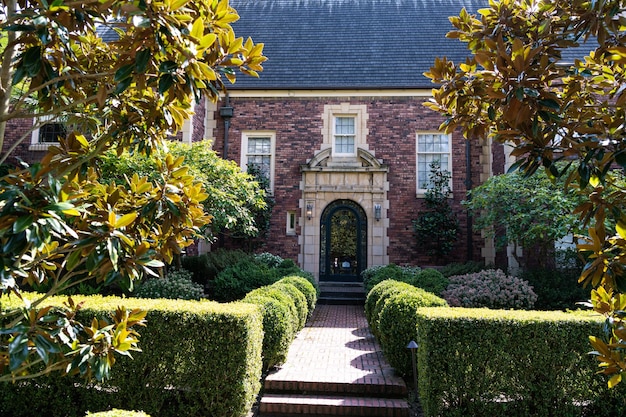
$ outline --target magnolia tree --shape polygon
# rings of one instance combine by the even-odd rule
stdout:
[[[35,119],[34,129],[48,122],[61,121],[70,128],[67,136],[49,150],[40,163],[18,169],[0,179],[0,293],[24,299],[21,310],[3,312],[0,334],[0,381],[17,380],[56,371],[104,379],[115,359],[114,353],[126,354],[139,348],[136,326],[144,323],[145,312],[119,309],[109,321],[95,321],[84,326],[75,319],[78,307],[70,298],[64,311],[46,308],[45,298],[87,280],[131,286],[134,280],[173,260],[210,220],[201,203],[208,197],[201,184],[190,175],[181,157],[162,154],[164,137],[177,132],[192,114],[192,100],[217,99],[226,81],[235,82],[235,70],[254,76],[261,70],[263,45],[237,38],[230,24],[239,18],[227,0],[101,1],[56,1],[3,0],[0,9],[0,60],[0,150],[3,144],[7,122],[16,119]],[[125,151],[164,156],[154,163],[157,180],[129,174],[123,185],[102,182],[97,161],[106,150],[121,154]],[[22,285],[47,283],[51,289],[42,296],[23,295]],[[115,41],[104,42],[99,34],[108,29],[116,32]],[[0,155],[0,162],[6,161],[7,153]]]
[[[541,167],[554,177],[563,173],[556,161],[564,160],[573,166],[566,183],[577,185],[588,198],[574,210],[589,230],[585,241],[578,247],[587,260],[579,280],[591,286],[591,303],[596,311],[606,317],[605,334],[590,337],[602,372],[609,376],[609,387],[618,384],[626,372],[626,213],[626,190],[622,187],[608,188],[610,170],[626,168],[625,112],[626,96],[626,4],[623,0],[589,1],[494,0],[475,17],[464,11],[450,19],[455,28],[448,36],[467,44],[471,56],[463,63],[453,63],[445,58],[437,59],[427,76],[441,86],[433,91],[434,98],[428,106],[446,117],[442,127],[448,132],[460,127],[468,138],[488,138],[513,145],[518,167],[530,175]],[[569,49],[579,55],[579,59],[567,61],[562,56]],[[587,53],[576,50],[582,44]]]

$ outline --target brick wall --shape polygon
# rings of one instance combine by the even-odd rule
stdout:
[[[461,134],[453,133],[453,147],[452,156],[454,197],[451,203],[460,220],[461,230],[454,252],[448,259],[432,259],[417,250],[412,224],[422,206],[422,200],[416,197],[415,157],[415,136],[417,131],[436,131],[442,120],[440,116],[423,106],[423,98],[414,97],[384,98],[305,98],[247,99],[230,97],[234,112],[229,133],[229,158],[239,162],[242,131],[268,130],[276,132],[275,196],[276,200],[270,233],[262,250],[273,252],[287,258],[296,259],[299,251],[297,237],[285,235],[286,210],[297,210],[301,192],[299,187],[301,178],[300,167],[319,150],[322,140],[323,113],[325,104],[338,104],[346,102],[367,105],[369,134],[367,140],[370,151],[389,166],[388,178],[390,189],[388,193],[389,205],[389,261],[398,264],[429,265],[446,263],[450,261],[466,261],[471,251],[473,259],[480,259],[481,236],[472,232],[469,242],[472,248],[468,249],[467,216],[461,205],[466,193],[466,143]],[[471,148],[471,178],[474,186],[479,184],[479,142],[473,141]],[[224,123],[218,120],[215,149],[221,151],[223,147]]]
[[[3,147],[2,148],[2,155],[4,156],[10,149],[33,125],[31,119],[12,119],[7,124]],[[15,165],[19,159],[31,163],[39,161],[44,156],[45,152],[43,151],[30,151],[29,147],[31,140],[31,136],[29,133],[26,138],[18,144],[5,163]]]

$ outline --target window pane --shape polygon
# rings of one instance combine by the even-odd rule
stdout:
[[[429,179],[431,168],[430,166],[432,162],[437,161],[439,162],[441,170],[446,171],[450,171],[450,136],[445,134],[436,134],[425,133],[417,135],[417,183],[418,189],[425,189],[429,187],[430,183]]]
[[[47,123],[40,127],[39,132],[39,143],[51,143],[58,142],[58,137],[66,137],[66,131],[65,126],[61,123]]]
[[[355,133],[354,117],[337,117],[335,120],[336,124],[335,125],[335,133],[338,135],[354,135]]]
[[[354,153],[354,137],[351,137],[348,136],[344,137],[337,137],[335,143],[335,149],[337,153]]]
[[[271,139],[267,137],[258,137],[256,138],[248,138],[248,154],[271,154]]]

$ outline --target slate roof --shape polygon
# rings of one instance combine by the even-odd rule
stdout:
[[[265,42],[264,54],[269,58],[259,79],[239,75],[235,85],[229,86],[230,90],[251,89],[401,89],[431,88],[435,86],[422,74],[431,67],[436,56],[446,56],[456,62],[464,60],[468,53],[463,43],[444,37],[453,28],[447,17],[459,14],[463,6],[472,13],[488,5],[488,0],[231,0],[230,4],[239,12],[240,20],[233,24],[237,36],[250,37],[256,42]]]

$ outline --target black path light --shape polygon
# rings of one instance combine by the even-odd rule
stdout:
[[[418,348],[418,344],[414,341],[412,339],[407,346],[407,347],[411,352],[411,359],[413,372],[414,382],[414,386],[417,391],[417,376],[416,363],[415,352]]]

